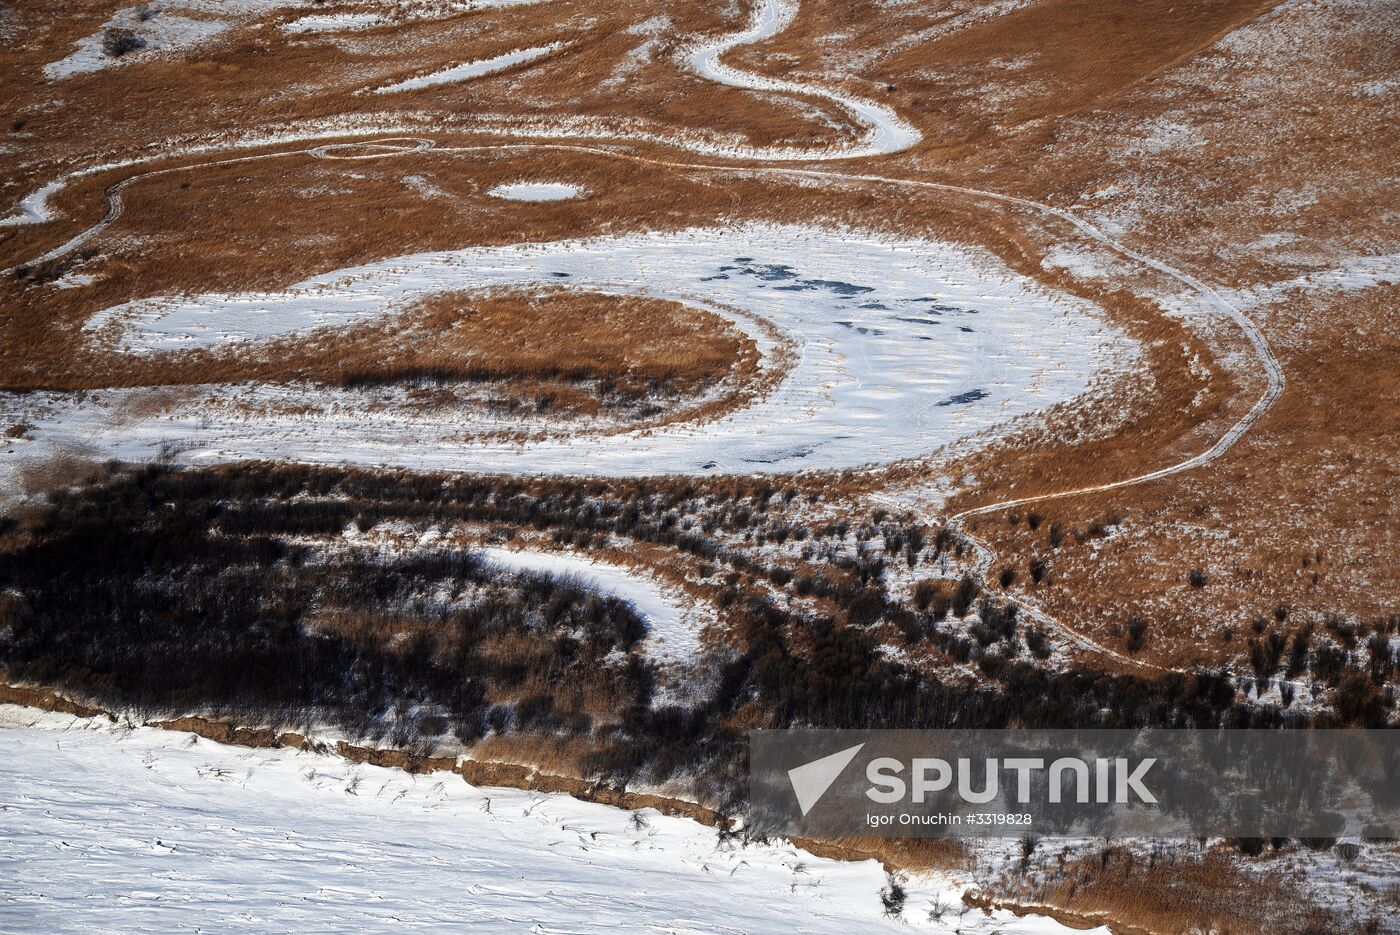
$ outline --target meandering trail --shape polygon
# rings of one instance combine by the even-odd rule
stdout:
[[[699,75],[732,87],[820,98],[838,105],[867,127],[867,132],[856,145],[814,151],[788,147],[747,151],[755,158],[767,160],[817,160],[850,159],[892,154],[908,148],[921,140],[922,134],[890,108],[868,100],[817,85],[768,77],[724,64],[720,59],[729,51],[773,37],[788,27],[799,9],[796,0],[761,0],[754,9],[747,29],[701,44],[686,56],[687,64]]]
[[[952,184],[826,169],[749,165],[744,171],[775,177],[802,178],[935,191],[1016,206],[1061,221],[1104,248],[1166,276],[1199,296],[1206,306],[1238,327],[1253,349],[1267,385],[1257,401],[1207,449],[1178,462],[1121,480],[979,505],[945,519],[979,551],[978,574],[984,576],[992,561],[991,551],[964,530],[967,518],[1055,499],[1111,491],[1160,480],[1203,467],[1221,457],[1265,414],[1283,392],[1286,377],[1265,338],[1242,312],[1201,281],[1179,269],[1115,241],[1088,222],[1061,208],[1017,196]],[[797,5],[777,0],[761,0],[745,29],[704,43],[687,52],[687,61],[698,74],[734,87],[821,98],[842,107],[867,129],[858,144],[817,149],[769,148],[721,149],[681,138],[664,141],[677,148],[752,162],[843,160],[889,154],[911,146],[920,139],[918,131],[885,106],[815,85],[770,78],[724,64],[721,57],[730,50],[774,36],[793,20]],[[307,155],[322,158],[392,158],[424,151],[436,145],[429,138],[387,137],[355,143],[326,145],[223,159],[133,174],[107,189],[107,213],[98,223],[25,265],[34,265],[61,258],[106,230],[122,216],[122,192],[137,182],[168,173],[248,161]],[[590,139],[595,134],[558,132],[552,141],[516,141],[477,147],[442,148],[449,151],[534,148],[567,151],[695,172],[731,172],[735,165],[653,158],[582,144],[556,141],[571,136]],[[1091,641],[1050,617],[1027,597],[1012,595],[1033,619],[1053,627],[1081,648],[1133,665],[1147,666]],[[36,223],[49,218],[45,202],[63,183],[58,179],[23,201],[20,214],[6,219],[6,223]],[[306,141],[346,139],[344,130],[306,135]],[[493,135],[535,136],[491,129]],[[628,141],[628,134],[608,134],[613,140]],[[640,134],[632,139],[656,142]]]

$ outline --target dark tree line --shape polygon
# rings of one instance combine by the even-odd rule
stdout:
[[[811,560],[790,566],[704,531],[734,524],[807,542],[846,534],[835,527],[808,527],[783,511],[808,496],[759,481],[725,481],[705,488],[681,482],[551,481],[381,473],[296,466],[245,465],[194,471],[149,468],[119,473],[89,488],[54,495],[47,511],[0,529],[0,659],[10,678],[58,686],[104,703],[168,712],[222,710],[263,719],[318,719],[406,744],[444,735],[470,742],[489,733],[524,731],[589,738],[591,773],[620,783],[686,774],[714,801],[739,800],[743,789],[743,732],[752,727],[1269,727],[1307,724],[1308,716],[1242,700],[1233,675],[1207,671],[1154,678],[1044,667],[1046,634],[1018,619],[1015,607],[967,580],[920,583],[907,603],[892,599],[881,584],[885,561],[954,549],[955,539],[879,517],[871,527],[891,551],[840,556],[814,550]],[[657,671],[638,650],[645,628],[629,606],[547,577],[499,574],[462,550],[411,551],[394,557],[299,543],[386,523],[474,521],[502,530],[531,529],[585,545],[614,535],[668,546],[696,557],[717,587],[731,633],[726,646],[701,662],[713,673],[708,694],[683,708],[656,703]],[[1352,666],[1334,722],[1384,724],[1387,712],[1368,673]],[[903,662],[939,657],[976,665],[981,678],[947,678],[946,669]],[[1292,665],[1298,645],[1260,640],[1261,665]],[[980,621],[964,634],[947,621],[975,607]],[[774,590],[820,600],[814,605],[779,603]],[[907,653],[887,653],[891,627]]]

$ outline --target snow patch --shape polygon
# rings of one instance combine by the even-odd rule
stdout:
[[[581,197],[587,190],[580,186],[568,183],[532,182],[501,183],[488,190],[487,194],[492,197],[509,200],[538,202],[567,200]]]
[[[336,14],[315,14],[302,17],[282,25],[282,32],[291,35],[356,30],[369,28],[387,22],[381,15],[373,13],[338,13]]]
[[[1308,272],[1290,279],[1261,285],[1231,293],[1234,300],[1242,307],[1249,308],[1267,306],[1284,300],[1294,293],[1317,294],[1358,291],[1389,283],[1400,283],[1400,253],[1352,256],[1333,266]]]
[[[507,571],[536,573],[575,579],[587,589],[618,598],[630,604],[649,628],[644,648],[646,654],[660,662],[688,663],[698,658],[700,650],[699,635],[703,622],[686,597],[674,588],[665,588],[653,578],[626,567],[598,561],[588,557],[561,552],[486,547],[478,550],[486,560]]]
[[[53,213],[48,203],[50,197],[65,186],[67,179],[60,178],[46,184],[21,200],[16,213],[0,220],[0,227],[14,226],[41,223],[52,219]]]
[[[156,297],[100,311],[85,329],[135,355],[230,345],[383,319],[437,293],[511,288],[570,287],[601,294],[642,295],[677,302],[727,318],[750,338],[770,367],[780,346],[774,330],[799,354],[779,387],[742,409],[705,423],[517,442],[474,438],[470,412],[432,425],[366,412],[264,419],[211,406],[114,426],[101,412],[105,400],[115,405],[126,391],[88,395],[83,404],[40,395],[0,400],[0,407],[38,409],[11,418],[48,426],[63,440],[84,439],[140,461],[157,440],[185,449],[188,459],[258,457],[464,470],[628,476],[682,473],[781,473],[810,469],[839,469],[912,458],[1077,396],[1104,370],[1130,357],[1133,343],[1106,325],[1089,302],[1046,289],[982,251],[952,244],[844,230],[752,224],[415,254],[317,276],[281,292]]]
[[[120,9],[96,32],[79,40],[74,51],[61,60],[44,65],[43,73],[50,80],[60,80],[77,75],[93,73],[108,67],[146,61],[164,54],[179,53],[212,40],[260,15],[296,5],[295,0],[172,0],[161,4],[144,4]],[[129,29],[141,46],[117,58],[104,52],[105,33],[110,29]]]
[[[465,63],[375,89],[372,93],[381,94],[414,90],[437,85],[459,82],[501,71],[516,65],[541,58],[563,48],[564,43],[556,42],[543,46],[516,50],[489,58]]]

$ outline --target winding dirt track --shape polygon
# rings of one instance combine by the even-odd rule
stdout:
[[[1266,413],[1283,392],[1286,378],[1268,343],[1251,321],[1210,287],[1184,271],[1117,242],[1086,221],[1061,208],[1012,195],[951,184],[826,169],[744,165],[746,172],[777,177],[794,177],[943,192],[1010,205],[1062,221],[1112,252],[1175,280],[1240,329],[1254,351],[1267,384],[1262,394],[1247,412],[1207,449],[1169,466],[1111,482],[984,504],[948,517],[924,515],[925,522],[946,522],[980,554],[976,573],[983,579],[994,558],[990,550],[964,530],[965,521],[972,517],[1051,500],[1121,489],[1168,478],[1208,465],[1229,450]],[[718,61],[726,51],[773,36],[791,21],[797,6],[784,0],[759,0],[747,29],[691,48],[687,60],[699,74],[725,84],[750,89],[819,97],[840,105],[868,128],[861,145],[818,151],[748,149],[723,153],[731,162],[724,164],[653,158],[586,144],[526,139],[478,146],[440,147],[441,151],[452,152],[528,149],[572,152],[694,172],[731,172],[736,159],[744,163],[780,161],[831,161],[893,153],[917,142],[919,133],[883,106],[822,87],[778,80],[746,72]],[[122,216],[122,191],[141,180],[171,173],[238,163],[302,155],[332,159],[400,158],[435,148],[434,140],[420,137],[388,136],[214,160],[133,174],[106,189],[107,212],[100,221],[64,243],[21,266],[30,266],[61,258],[106,230]],[[1158,669],[1162,667],[1129,658],[1091,640],[1049,616],[1024,594],[1009,595],[1032,619],[1057,631],[1079,648],[1136,667]],[[307,135],[304,140],[346,140],[345,132]],[[679,149],[711,151],[684,139],[666,142]],[[489,130],[488,135],[509,135],[509,131]],[[616,135],[614,142],[629,142],[627,135]],[[567,139],[571,133],[557,133],[554,139]]]

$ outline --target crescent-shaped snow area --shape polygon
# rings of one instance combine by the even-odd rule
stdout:
[[[544,46],[521,49],[484,59],[464,63],[424,75],[374,89],[373,93],[382,94],[414,90],[432,86],[459,82],[501,71],[516,65],[541,58],[563,47],[563,42],[556,42]]]
[[[48,203],[50,197],[62,189],[67,181],[64,177],[48,183],[26,196],[21,200],[15,213],[0,219],[0,227],[16,226],[41,223],[52,219],[54,213]]]
[[[699,632],[704,626],[702,615],[688,597],[674,589],[665,588],[652,577],[629,568],[563,552],[485,547],[478,550],[484,559],[502,570],[518,573],[532,573],[576,581],[589,591],[618,598],[629,604],[648,627],[643,649],[647,656],[664,663],[686,663],[698,657],[700,651]]]
[[[551,182],[514,182],[498,184],[485,193],[489,196],[507,200],[526,201],[559,201],[581,197],[586,191],[583,187],[569,183]]]
[[[1121,365],[1134,345],[1103,322],[1092,303],[1044,288],[981,250],[941,242],[818,228],[753,224],[414,254],[321,275],[280,292],[158,297],[112,307],[95,315],[86,326],[91,336],[131,355],[234,346],[382,319],[437,293],[566,286],[590,292],[653,296],[728,317],[770,361],[777,331],[795,347],[795,359],[777,387],[736,410],[707,421],[612,433],[595,432],[525,441],[477,437],[501,424],[461,411],[439,417],[347,410],[343,398],[312,419],[232,412],[212,396],[199,408],[111,419],[101,405],[131,391],[87,395],[84,405],[51,406],[54,397],[22,417],[37,429],[135,460],[172,446],[184,460],[265,458],[483,472],[637,476],[686,473],[782,473],[813,469],[841,469],[911,458],[1077,396],[1103,371]],[[286,392],[286,388],[238,387],[235,401],[248,404],[262,391]]]
[[[168,933],[180,907],[195,907],[204,932],[275,933],[335,930],[516,933],[718,932],[908,933],[911,921],[886,917],[877,894],[887,880],[878,862],[819,858],[782,842],[727,844],[709,826],[647,810],[634,813],[557,794],[474,786],[451,774],[416,775],[292,748],[246,749],[157,728],[128,729],[105,722],[0,705],[0,742],[9,755],[0,759],[0,834],[14,872],[0,876],[0,900],[27,929],[63,935],[111,930],[113,906],[119,906],[121,932]],[[913,928],[934,933],[1069,933],[1051,920],[1002,912],[951,913],[940,923],[910,912]],[[961,905],[961,887],[935,873],[907,883],[909,905]]]

